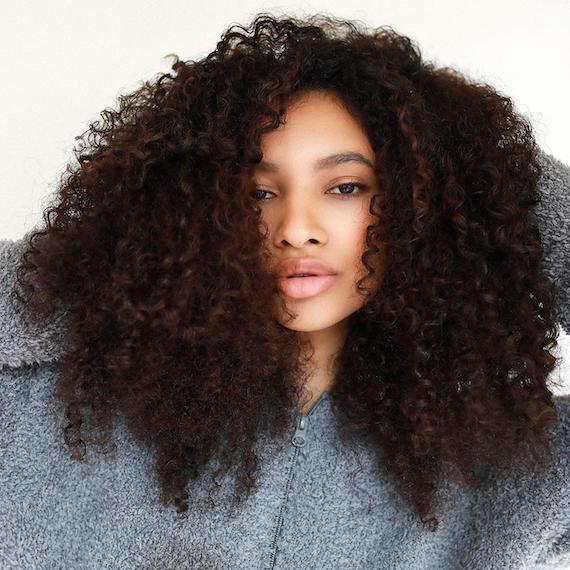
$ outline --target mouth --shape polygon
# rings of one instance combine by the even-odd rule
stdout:
[[[303,274],[306,276],[298,276],[294,275],[277,279],[281,291],[287,296],[292,298],[299,299],[311,297],[319,294],[329,289],[336,281],[337,275],[313,275]]]

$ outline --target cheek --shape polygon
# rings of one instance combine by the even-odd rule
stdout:
[[[366,224],[359,223],[355,224],[345,223],[342,231],[335,232],[334,241],[337,247],[332,247],[332,241],[330,249],[337,251],[336,255],[340,266],[344,267],[345,277],[349,277],[346,283],[353,282],[365,275],[367,270],[362,261],[362,256],[367,249],[366,242]]]
[[[361,250],[365,251],[367,248],[366,240],[369,229],[376,223],[377,219],[372,217],[371,215],[367,213],[366,216],[361,219],[358,230],[359,237],[359,241],[361,245]]]

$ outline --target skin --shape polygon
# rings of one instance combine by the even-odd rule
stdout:
[[[297,314],[297,318],[286,322],[286,315],[279,312],[278,319],[285,326],[299,333],[300,339],[315,350],[307,369],[311,376],[305,386],[310,391],[310,398],[299,410],[306,414],[324,391],[333,391],[335,376],[335,356],[343,346],[348,332],[348,317],[364,305],[365,300],[356,290],[356,281],[367,273],[359,258],[365,249],[366,227],[378,221],[369,211],[371,197],[378,192],[378,182],[373,168],[356,160],[316,169],[314,162],[335,153],[348,152],[360,153],[373,165],[375,156],[366,133],[352,115],[340,105],[334,94],[313,91],[303,95],[290,106],[285,117],[285,122],[276,130],[264,135],[261,141],[263,159],[254,172],[256,195],[262,214],[262,219],[269,229],[269,247],[274,267],[282,260],[292,257],[313,257],[324,261],[338,273],[335,283],[326,291],[305,299],[285,297],[288,309]],[[266,163],[273,163],[278,170],[267,169]],[[361,188],[351,183],[365,184],[368,188]]]

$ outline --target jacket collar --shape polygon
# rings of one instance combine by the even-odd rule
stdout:
[[[18,367],[22,365],[50,362],[58,358],[64,352],[64,323],[65,313],[61,313],[45,327],[38,327],[26,323],[17,308],[12,304],[10,295],[16,282],[15,271],[25,244],[28,234],[16,241],[8,240],[0,240],[0,368],[4,366]],[[545,179],[553,178],[558,181],[564,165],[554,157],[539,150],[539,156],[544,168],[543,176],[538,186],[544,185]],[[552,179],[549,184],[553,184]]]

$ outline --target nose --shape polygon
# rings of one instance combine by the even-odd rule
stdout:
[[[311,204],[305,200],[290,197],[282,202],[282,208],[276,213],[274,241],[276,245],[290,245],[297,248],[301,248],[307,243],[326,243],[326,234],[320,222],[320,218],[317,205]]]

